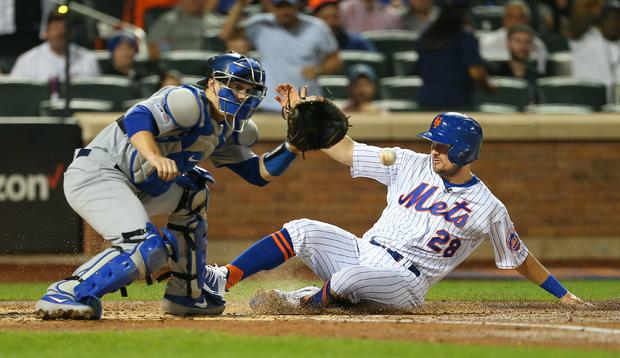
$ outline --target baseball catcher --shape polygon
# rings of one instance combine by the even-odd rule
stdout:
[[[103,129],[87,147],[76,150],[74,159],[64,175],[64,191],[68,202],[74,210],[113,246],[96,255],[81,266],[70,276],[52,284],[35,306],[37,315],[45,319],[99,319],[102,315],[101,296],[117,290],[124,291],[126,286],[142,276],[147,279],[167,263],[171,269],[163,300],[164,312],[175,315],[210,315],[222,313],[226,302],[209,294],[211,281],[206,281],[207,221],[206,212],[210,196],[207,184],[214,182],[211,174],[198,166],[198,162],[209,159],[216,167],[227,167],[252,185],[263,186],[284,173],[298,155],[284,143],[269,153],[259,156],[250,149],[257,139],[258,129],[250,118],[266,95],[265,72],[259,62],[249,57],[235,53],[228,53],[206,59],[209,69],[204,78],[195,85],[167,86],[132,107],[120,118]],[[168,213],[168,224],[160,230],[151,223],[150,216]],[[331,145],[315,141],[309,134],[313,146]],[[309,127],[301,129],[303,133],[315,133]],[[303,151],[312,149],[296,142]]]

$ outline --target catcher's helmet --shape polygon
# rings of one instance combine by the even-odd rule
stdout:
[[[480,149],[483,138],[483,133],[480,124],[472,118],[466,115],[455,112],[446,112],[438,115],[434,118],[428,131],[419,133],[418,136],[434,142],[451,146],[448,152],[448,158],[454,165],[463,166],[479,158]]]
[[[225,54],[213,57],[208,60],[207,77],[198,82],[198,85],[206,86],[208,80],[212,77],[224,86],[217,93],[219,100],[219,110],[224,113],[234,117],[234,121],[233,126],[235,131],[241,131],[247,121],[259,105],[266,94],[265,79],[265,72],[259,62],[252,58],[234,52],[230,52]],[[236,81],[252,85],[252,89],[246,91],[246,97],[240,101],[234,93],[234,90],[230,88],[230,83]]]

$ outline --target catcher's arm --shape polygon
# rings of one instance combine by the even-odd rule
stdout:
[[[527,259],[518,267],[514,269],[530,281],[541,287],[550,293],[561,297],[558,297],[563,304],[572,305],[578,305],[589,306],[592,305],[582,300],[564,288],[554,276],[550,274],[548,270],[541,264],[533,254],[529,253]]]
[[[300,152],[293,146],[285,142],[272,151],[261,155],[259,159],[259,172],[261,177],[265,180],[269,182],[273,180],[275,176],[280,176],[288,167]],[[265,162],[267,160],[272,160],[271,170],[275,175],[271,174]],[[272,162],[276,160],[275,164]]]

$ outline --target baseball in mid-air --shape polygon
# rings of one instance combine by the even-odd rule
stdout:
[[[395,162],[396,158],[396,154],[393,148],[382,148],[380,152],[380,159],[383,165],[389,166],[391,165]]]

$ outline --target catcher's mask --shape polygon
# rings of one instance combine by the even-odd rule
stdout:
[[[208,60],[207,77],[197,83],[199,85],[206,86],[209,78],[213,78],[220,83],[221,87],[216,94],[219,100],[219,108],[220,112],[233,117],[233,123],[228,123],[236,132],[240,132],[244,129],[245,124],[257,108],[265,96],[266,92],[265,81],[265,72],[262,68],[259,62],[252,58],[233,52],[213,57]],[[230,87],[233,82],[245,83],[251,85],[251,88],[244,90],[245,96],[241,101],[235,94],[238,91]]]
[[[445,112],[436,116],[431,123],[429,130],[418,134],[418,136],[440,144],[450,145],[448,152],[448,159],[454,164],[460,166],[466,165],[479,158],[480,150],[483,138],[483,133],[480,124],[472,118],[466,115],[455,112]]]

